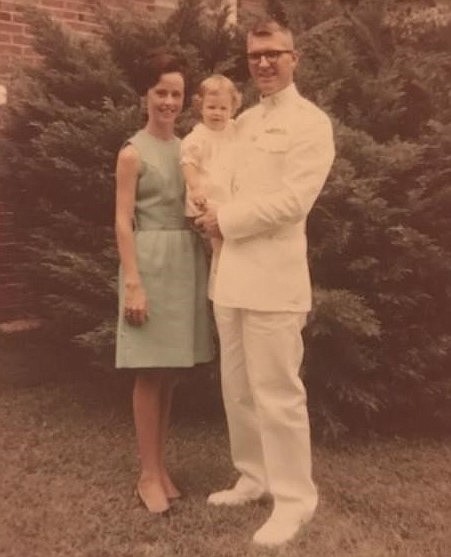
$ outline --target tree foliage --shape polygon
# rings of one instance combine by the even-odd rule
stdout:
[[[450,301],[451,111],[448,87],[451,71],[449,57],[450,15],[440,2],[360,1],[301,0],[284,4],[302,56],[297,83],[303,94],[324,108],[334,120],[337,157],[327,184],[309,219],[310,255],[315,290],[314,307],[306,333],[307,353],[305,365],[313,416],[323,431],[336,434],[347,430],[449,427],[451,326]],[[0,176],[16,205],[18,219],[27,234],[30,254],[29,268],[52,338],[75,341],[109,363],[114,340],[117,260],[113,241],[114,165],[118,147],[143,121],[139,100],[143,70],[151,49],[164,43],[183,53],[188,63],[188,100],[195,84],[210,72],[221,71],[232,77],[252,99],[243,55],[244,30],[229,25],[227,9],[208,9],[202,0],[182,0],[178,10],[163,23],[132,13],[102,12],[105,31],[97,40],[76,38],[37,10],[27,11],[41,65],[21,69],[12,89],[0,151]],[[189,108],[180,121],[179,132],[184,134],[194,122]],[[272,2],[279,11],[281,2]]]
[[[335,414],[339,414],[345,427],[365,426],[375,422],[384,427],[412,426],[418,429],[440,424],[449,427],[451,313],[449,309],[450,244],[447,240],[450,214],[447,203],[451,191],[447,177],[449,169],[449,99],[442,94],[451,69],[446,52],[450,18],[439,21],[426,32],[417,11],[400,16],[397,3],[364,1],[351,4],[345,2],[324,20],[302,28],[303,70],[299,76],[300,88],[335,117],[337,157],[329,180],[310,220],[313,272],[314,283],[319,287],[310,331],[309,375],[323,416],[333,413],[328,422],[336,424]],[[419,26],[407,35],[401,31],[412,13]],[[297,21],[304,22],[302,2]],[[307,22],[313,17],[309,9]]]

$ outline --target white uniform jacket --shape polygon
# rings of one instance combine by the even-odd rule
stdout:
[[[300,95],[292,83],[286,89],[261,99],[260,103],[244,112],[237,120],[238,148],[236,173],[233,186],[233,199],[219,208],[218,221],[224,240],[218,264],[215,289],[213,296],[214,302],[222,306],[264,311],[309,311],[311,307],[311,289],[307,258],[306,219],[327,178],[334,156],[333,134],[329,117],[311,102]]]

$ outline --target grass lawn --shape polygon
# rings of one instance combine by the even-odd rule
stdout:
[[[0,346],[0,556],[5,557],[234,557],[276,555],[286,557],[416,557],[451,556],[451,442],[427,440],[375,440],[370,443],[343,442],[335,447],[318,444],[314,445],[314,472],[320,491],[320,505],[313,520],[294,542],[278,550],[259,550],[250,545],[251,536],[271,512],[269,503],[258,503],[235,509],[207,507],[204,500],[209,492],[233,483],[235,476],[229,461],[227,439],[223,420],[211,412],[212,401],[196,400],[193,389],[184,384],[178,389],[176,413],[168,457],[174,477],[185,493],[184,499],[176,503],[167,518],[149,516],[132,495],[137,472],[136,454],[130,408],[130,382],[128,378],[90,373],[75,379],[73,374],[64,372],[64,358],[57,359],[36,353],[36,347],[25,352],[12,343],[1,341]]]

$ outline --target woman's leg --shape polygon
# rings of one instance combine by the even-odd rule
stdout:
[[[168,498],[172,499],[180,497],[180,492],[173,483],[168,473],[165,462],[165,448],[168,436],[174,387],[176,383],[176,379],[172,376],[169,375],[163,379],[161,403],[161,414],[160,443],[161,449],[160,458],[160,470],[162,482],[166,495]]]
[[[169,508],[168,500],[162,483],[161,470],[161,463],[163,450],[161,433],[162,427],[162,421],[161,417],[164,404],[162,405],[164,374],[156,370],[145,373],[140,373],[136,376],[133,394],[133,405],[135,425],[139,452],[141,463],[141,475],[137,485],[139,495],[150,512],[158,513],[163,512]]]

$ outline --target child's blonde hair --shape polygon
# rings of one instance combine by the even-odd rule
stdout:
[[[237,112],[241,105],[242,97],[232,80],[221,74],[213,74],[202,81],[198,88],[198,92],[193,97],[193,107],[199,112],[201,111],[203,100],[207,94],[217,94],[223,91],[225,91],[230,94],[232,102],[232,116]]]

